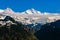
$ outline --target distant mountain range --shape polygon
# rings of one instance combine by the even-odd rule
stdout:
[[[57,20],[60,20],[60,14],[57,13],[53,13],[51,14],[51,13],[47,13],[47,12],[42,13],[40,11],[38,11],[32,8],[32,9],[29,9],[23,12],[14,12],[12,9],[8,8],[3,10],[1,9],[0,11],[0,20],[2,20],[5,19],[8,20],[8,19],[10,20],[9,17],[13,18],[11,20],[14,19],[15,21],[18,21],[19,23],[21,23],[27,26],[29,26],[31,29],[34,29],[33,31],[35,31],[35,30],[37,31],[37,30],[40,30],[41,26],[47,23],[53,22]],[[6,24],[3,22],[0,21],[0,24],[4,23],[3,24]],[[9,16],[9,17],[6,16]],[[7,18],[6,17],[7,17]],[[9,21],[8,22],[9,22]]]
[[[54,22],[55,20],[59,20],[60,18],[60,14],[56,13],[46,13],[48,12],[41,13],[41,12],[36,10],[32,8],[33,9],[29,9],[23,12],[14,12],[12,9],[8,8],[3,10],[1,8],[0,12],[0,16],[1,14],[6,16],[10,16],[15,19],[15,20],[20,21],[26,24],[39,23],[44,24],[48,22]],[[3,16],[3,18],[4,18],[4,17]],[[26,21],[26,19],[27,19],[27,20]]]
[[[47,15],[51,15],[51,13],[47,12],[42,13],[42,12],[39,11],[34,9],[34,8],[29,9],[23,12],[15,12],[11,9],[9,8],[5,8],[7,9],[2,10],[4,9],[0,9],[0,13],[2,13],[6,14],[4,13],[8,14],[6,13],[10,14],[8,13],[13,14],[15,13],[20,14],[39,14],[44,15],[42,14]],[[57,13],[52,13],[52,15],[60,15]]]

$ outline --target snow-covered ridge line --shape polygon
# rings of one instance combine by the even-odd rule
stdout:
[[[9,8],[7,8],[3,10],[1,8],[0,11],[0,15],[1,13],[5,13],[16,14],[35,14],[46,15],[60,15],[59,13],[51,13],[45,12],[43,13],[34,9],[34,8],[29,9],[23,12],[15,12],[11,9]]]

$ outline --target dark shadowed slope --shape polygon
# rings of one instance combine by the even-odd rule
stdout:
[[[37,32],[35,34],[39,40],[60,40],[60,20],[57,20],[57,21],[50,23],[48,23],[42,26],[41,30],[40,30]]]
[[[28,27],[22,24],[19,24],[19,22],[17,22],[12,18],[8,16],[8,18],[7,16],[4,20],[4,21],[8,21],[9,20],[13,22],[13,20],[15,24],[11,24],[9,21],[10,24],[8,24],[0,26],[0,40],[37,40],[37,39],[34,35],[34,34],[30,32]],[[8,20],[5,19],[7,18]],[[7,27],[7,25],[8,25],[8,26]]]

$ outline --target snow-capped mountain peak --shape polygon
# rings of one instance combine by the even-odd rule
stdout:
[[[20,14],[18,15],[23,14],[35,14],[46,15],[50,15],[52,14],[47,12],[41,13],[40,11],[36,10],[33,8],[27,10],[23,12],[14,12],[11,8],[7,8],[3,10],[1,8],[0,10],[0,14],[9,14],[7,15],[14,14]],[[60,15],[57,13],[51,13],[54,15]]]
[[[25,13],[28,14],[37,14],[38,13],[37,10],[36,10],[32,8],[33,9],[26,10]]]
[[[3,11],[6,13],[8,13],[13,14],[14,12],[12,9],[8,8]]]
[[[12,10],[13,9],[7,8],[3,10],[0,10],[0,14],[7,15],[7,16],[10,15],[10,16],[16,13]]]

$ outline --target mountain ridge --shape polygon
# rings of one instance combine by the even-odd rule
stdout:
[[[33,8],[27,10],[22,12],[15,12],[10,8],[5,8],[7,9],[2,10],[4,9],[0,9],[0,13],[5,12],[17,13],[24,14],[24,13],[29,14],[42,14],[46,15],[47,14],[51,14],[49,12],[45,12],[43,13],[40,11],[36,10]],[[58,13],[54,13],[52,14],[58,15]]]

